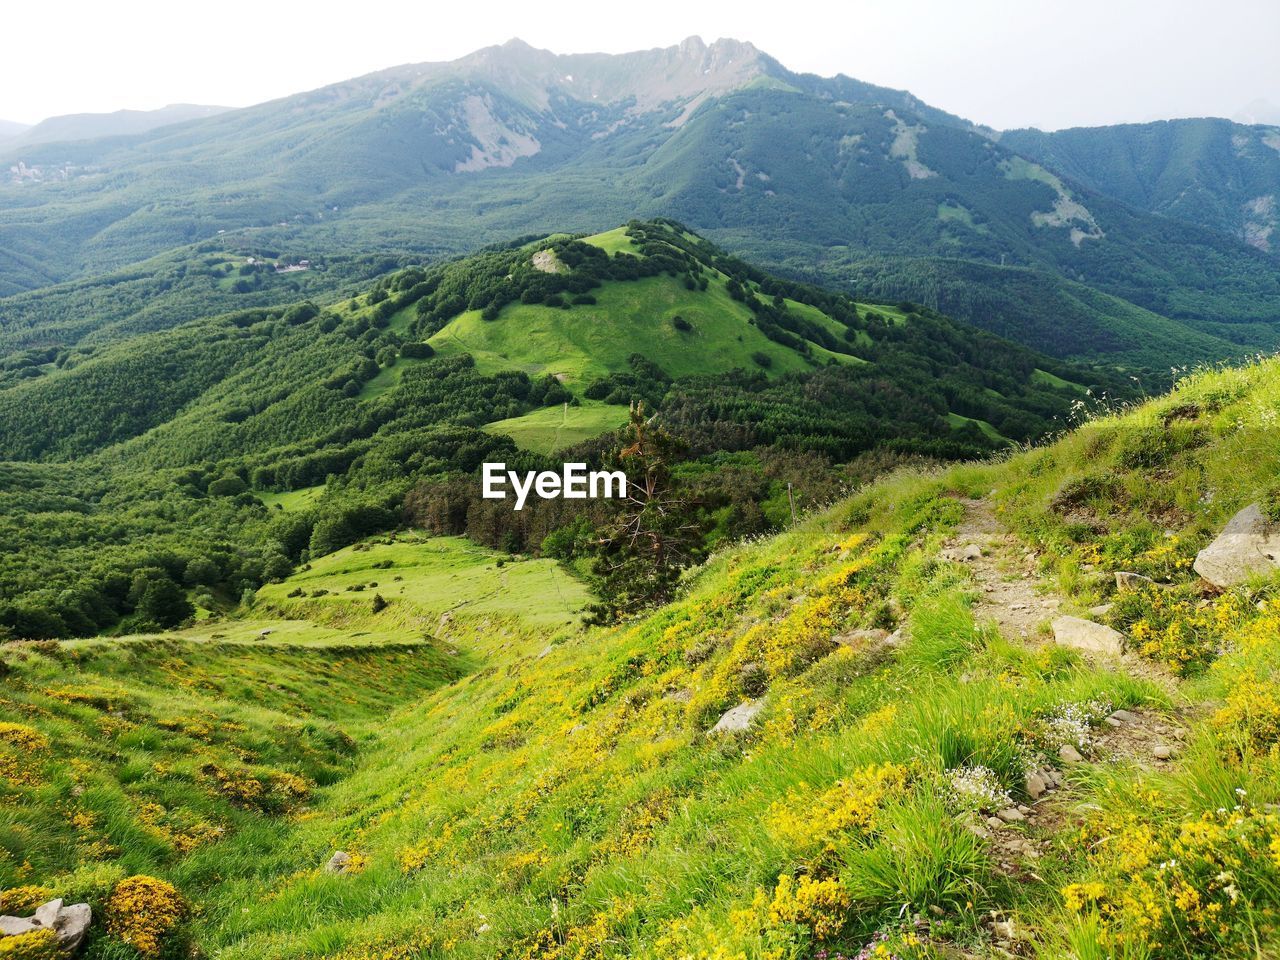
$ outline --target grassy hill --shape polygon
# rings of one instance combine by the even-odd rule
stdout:
[[[1245,503],[1273,502],[1280,455],[1272,425],[1280,404],[1280,365],[1273,361],[1186,378],[1171,396],[1089,423],[1057,442],[995,463],[896,473],[773,539],[726,549],[692,574],[675,603],[614,628],[578,630],[459,607],[445,627],[461,673],[414,680],[376,663],[404,648],[367,646],[387,617],[437,620],[444,571],[463,575],[455,544],[400,542],[344,552],[260,594],[259,606],[320,612],[365,665],[361,680],[311,674],[276,678],[288,658],[241,662],[241,685],[273,680],[264,707],[352,738],[340,761],[323,752],[280,773],[288,762],[207,664],[230,650],[188,640],[3,647],[11,694],[2,703],[6,789],[24,802],[4,830],[6,904],[57,892],[88,898],[110,918],[88,947],[88,958],[127,956],[117,933],[149,923],[111,895],[123,875],[145,869],[173,883],[188,918],[157,936],[175,954],[193,943],[224,958],[613,957],[815,957],[879,948],[899,957],[984,956],[1004,951],[1037,957],[1256,957],[1276,949],[1280,834],[1274,686],[1280,655],[1274,579],[1207,593],[1188,568],[1194,553]],[[1103,618],[1126,636],[1124,659],[1092,659],[1051,642],[1044,623],[1061,612]],[[351,584],[404,576],[405,593],[379,614]],[[739,734],[709,733],[724,711],[744,703],[760,710]],[[222,758],[252,745],[257,801],[243,801],[242,759]],[[481,560],[460,599],[482,592],[506,571]],[[1117,594],[1114,570],[1147,574],[1162,584]],[[41,852],[34,838],[66,821],[67,846]],[[124,767],[69,764],[76,752],[130,759]],[[196,685],[176,696],[165,670],[193,673]],[[341,872],[324,868],[338,849],[350,857]],[[234,715],[201,726],[199,709]],[[371,681],[384,690],[379,700],[358,692]],[[529,605],[515,590],[512,614]],[[983,556],[958,560],[971,543]]]

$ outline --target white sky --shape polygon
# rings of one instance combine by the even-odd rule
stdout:
[[[691,34],[749,40],[791,69],[829,75],[841,72],[866,81],[909,90],[931,104],[997,128],[1033,125],[1048,129],[1179,116],[1230,115],[1257,98],[1280,104],[1280,2],[1273,0],[795,0],[784,2],[669,0],[553,0],[417,0],[305,0],[212,4],[178,0],[62,0],[52,3],[14,1],[0,13],[0,119],[29,123],[56,114],[154,108],[173,101],[244,106],[402,63],[450,59],[514,36],[557,52],[621,51],[671,45]]]

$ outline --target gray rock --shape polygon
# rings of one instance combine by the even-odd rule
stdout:
[[[1171,758],[1173,754],[1173,750],[1170,746],[1163,744],[1159,744],[1153,747],[1153,756],[1158,759],[1167,760]]]
[[[1245,582],[1254,575],[1274,573],[1280,566],[1280,525],[1270,523],[1258,504],[1253,504],[1236,514],[1223,530],[1216,540],[1198,554],[1194,564],[1195,572],[1215,587],[1226,588]]]
[[[870,628],[866,629],[857,629],[832,637],[833,641],[839,645],[859,648],[887,641],[890,637],[889,631],[877,628]]]
[[[1114,604],[1106,603],[1090,608],[1089,612],[1092,616],[1099,617],[1105,617],[1110,613],[1114,606]]]
[[[1150,586],[1155,586],[1155,581],[1148,577],[1130,572],[1115,572],[1116,589],[1121,593],[1136,592]]]
[[[1060,758],[1067,763],[1079,763],[1083,761],[1083,757],[1073,745],[1065,744],[1059,748],[1058,754]]]
[[[52,929],[57,937],[61,949],[69,956],[75,953],[84,941],[92,921],[91,908],[86,902],[65,907],[62,899],[56,899],[41,905],[31,917],[0,916],[0,936],[19,936],[42,929]]]
[[[764,706],[764,700],[751,700],[738,705],[725,712],[715,725],[709,732],[709,735],[716,735],[745,732]]]
[[[1046,793],[1048,789],[1048,785],[1043,778],[1038,772],[1033,772],[1025,777],[1025,786],[1026,792],[1033,800],[1037,800]]]
[[[41,925],[33,917],[23,918],[12,916],[0,916],[0,936],[19,936],[40,929]]]
[[[1135,720],[1136,716],[1130,712],[1124,709],[1117,709],[1111,713],[1109,719],[1113,719],[1123,723],[1129,723]]]
[[[987,826],[993,829],[997,829],[1004,826],[1004,822],[999,817],[994,816],[986,818],[986,822]]]
[[[1085,652],[1119,657],[1123,652],[1124,638],[1119,632],[1102,624],[1072,616],[1062,616],[1053,621],[1052,626],[1056,643]]]
[[[1011,823],[1023,821],[1026,817],[1018,809],[1012,807],[997,811],[997,816],[1002,822]]]
[[[967,544],[961,550],[960,557],[963,562],[970,562],[981,558],[984,554],[982,547],[977,544]]]
[[[74,954],[79,948],[87,935],[92,922],[91,908],[87,902],[60,907],[54,926],[61,947],[68,954]]]
[[[333,873],[343,873],[347,871],[351,862],[351,857],[347,852],[340,850],[334,853],[325,866],[326,872]]]

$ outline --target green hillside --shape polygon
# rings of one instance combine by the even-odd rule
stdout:
[[[592,544],[572,530],[607,517],[579,517],[540,504],[520,513],[478,499],[477,470],[485,461],[508,461],[517,469],[549,469],[566,453],[599,467],[632,401],[642,401],[677,432],[692,476],[687,521],[694,559],[727,540],[777,529],[787,517],[777,506],[790,481],[804,503],[825,501],[864,468],[845,466],[864,456],[952,458],[978,456],[1061,429],[1088,388],[1114,395],[1126,387],[1115,373],[1058,362],[909,303],[879,304],[766,274],[669,221],[633,222],[606,235],[514,241],[459,260],[389,272],[351,298],[241,310],[118,339],[92,337],[0,384],[0,467],[0,630],[27,639],[135,632],[180,624],[196,609],[226,614],[256,589],[365,536],[396,529],[413,499],[419,523],[437,533],[466,534],[490,547],[540,554],[549,536],[589,569]]]
[[[150,934],[171,955],[196,949],[228,958],[679,957],[809,958],[878,948],[900,957],[1265,957],[1280,944],[1280,832],[1274,684],[1280,657],[1274,578],[1212,593],[1189,571],[1190,559],[1243,504],[1273,500],[1280,455],[1271,427],[1280,402],[1280,365],[1274,361],[1186,378],[1173,394],[998,463],[896,473],[775,538],[723,551],[693,574],[675,603],[611,629],[532,626],[463,604],[442,620],[432,578],[483,569],[496,594],[509,566],[457,567],[456,545],[409,541],[344,552],[260,594],[258,605],[299,604],[346,633],[363,677],[280,673],[290,661],[264,637],[270,660],[242,662],[244,683],[275,691],[259,708],[224,706],[219,645],[178,640],[5,647],[4,788],[24,802],[0,835],[6,904],[64,894],[87,899],[109,919],[93,933],[87,958],[122,957],[121,932]],[[387,662],[404,648],[366,647],[385,620],[434,623],[463,676],[413,679]],[[1052,642],[1046,622],[1062,614],[1102,618],[1120,631],[1130,650],[1123,658],[1091,657]],[[311,712],[309,727],[344,746],[319,749],[301,766],[283,759],[254,712],[273,708],[297,749],[290,719]],[[174,885],[160,902],[189,904],[173,926],[122,901],[120,879],[143,870]],[[161,648],[169,669],[198,657],[191,703],[177,704],[170,680],[130,654]],[[375,615],[364,578],[405,583],[405,595]],[[758,711],[740,733],[708,733],[725,711],[743,703]],[[1144,573],[1159,583],[1118,594],[1112,571]],[[64,839],[56,851],[36,842],[54,830]],[[357,694],[359,683],[377,683],[379,699]],[[128,756],[126,767],[99,763],[97,756]],[[252,744],[253,762],[227,756]]]
[[[1280,190],[1280,129],[1266,126],[1247,126],[1223,119],[1200,118],[1094,128],[1079,128],[1046,133],[1035,130],[1011,130],[1001,135],[1001,143],[1062,173],[1078,183],[1140,209],[1204,226],[1270,253],[1276,253],[1277,195]]]

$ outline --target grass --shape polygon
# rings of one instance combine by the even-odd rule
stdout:
[[[1070,381],[1044,370],[1037,368],[1032,372],[1031,377],[1032,382],[1049,385],[1064,390],[1068,389],[1082,394],[1087,392],[1088,388],[1080,384]]]
[[[543,408],[518,417],[493,422],[485,426],[486,432],[510,436],[520,448],[547,455],[622,426],[627,422],[628,408],[621,405],[610,405],[587,400],[579,406],[558,406]]]
[[[772,357],[771,374],[810,368],[808,362],[799,354],[770,340],[749,322],[750,310],[728,296],[722,279],[713,279],[706,291],[689,291],[675,277],[659,276],[632,282],[609,284],[594,292],[598,303],[564,310],[541,305],[509,304],[495,321],[483,322],[478,311],[466,311],[429,340],[439,354],[470,353],[483,374],[518,368],[533,376],[555,374],[577,393],[594,379],[629,369],[628,358],[639,352],[673,377],[757,367],[751,356],[758,352]],[[677,331],[671,320],[680,315],[693,326],[690,332]]]
[[[0,814],[5,884],[35,883],[99,898],[124,871],[149,870],[171,881],[198,906],[185,935],[222,960],[330,958],[603,958],[764,957],[807,960],[822,949],[852,957],[875,937],[900,958],[991,954],[990,910],[1030,933],[1023,949],[1031,956],[1253,957],[1275,953],[1280,902],[1280,783],[1279,620],[1276,580],[1201,598],[1184,560],[1280,471],[1280,362],[1193,376],[1172,397],[1089,424],[1055,444],[994,463],[895,473],[777,537],[723,550],[690,576],[676,602],[613,628],[578,629],[538,563],[506,563],[461,541],[406,537],[341,551],[261,593],[253,614],[310,620],[351,639],[311,648],[290,638],[176,639],[5,648],[10,670],[0,718],[48,737],[39,783],[6,787],[23,798]],[[974,497],[985,497],[1051,576],[1068,571],[1066,607],[1114,599],[1110,572],[1135,568],[1173,585],[1117,604],[1114,622],[1155,666],[1135,674],[1064,649],[1005,640],[974,618],[968,569],[939,555]],[[1007,850],[978,833],[990,810],[957,798],[955,778],[986,770],[1012,803],[1023,799],[1026,762],[1055,763],[1061,741],[1087,754],[1110,708],[1170,712],[1178,702],[1195,707],[1174,720],[1189,731],[1182,759],[1152,770],[1146,757],[1066,767],[1069,818],[1043,818],[1044,856],[1010,873]],[[294,811],[233,808],[201,766],[298,775],[313,785]],[[148,799],[226,828],[223,836],[181,854],[146,822]],[[1179,666],[1167,644],[1144,645],[1137,615],[1178,623],[1177,644],[1205,628],[1213,657]],[[744,736],[708,735],[725,709],[760,698],[764,709]],[[905,629],[898,647],[832,641],[873,626]],[[365,645],[403,631],[439,632],[444,643]],[[320,868],[338,848],[357,857],[354,871],[335,875]],[[124,956],[102,935],[86,951],[91,960]],[[0,726],[0,760],[28,734]],[[185,813],[159,821],[170,834],[195,829]],[[70,684],[96,694],[70,703],[50,693]],[[78,756],[90,762],[84,793],[72,790]],[[208,716],[189,736],[168,721]],[[183,776],[155,773],[156,756]],[[371,590],[392,602],[375,615]],[[67,820],[89,805],[93,823]]]
[[[1001,443],[1012,443],[1009,439],[998,432],[994,426],[985,420],[967,417],[954,413],[947,413],[947,420],[953,428],[960,428],[970,423],[976,424],[983,433],[991,439]]]
[[[254,495],[267,506],[273,509],[277,507],[285,511],[291,511],[303,508],[312,504],[322,496],[326,487],[322,484],[295,490],[280,492],[259,492]]]

